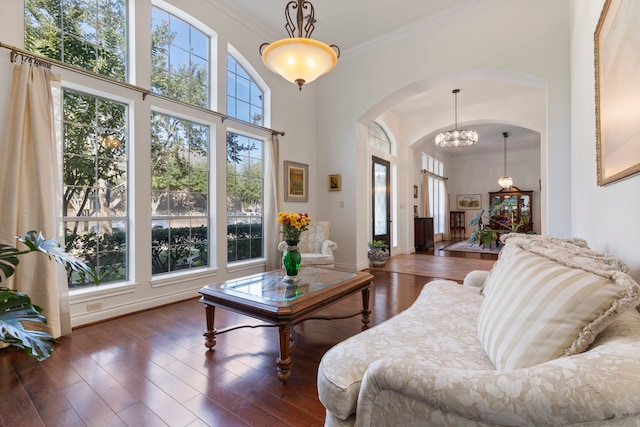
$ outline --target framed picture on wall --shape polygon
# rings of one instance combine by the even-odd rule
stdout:
[[[308,165],[291,161],[284,161],[284,185],[285,189],[284,194],[284,201],[289,202],[308,202],[308,188],[309,184],[308,171]]]
[[[638,23],[640,19],[640,3],[636,0],[606,0],[594,35],[595,63],[596,121],[596,142],[597,184],[601,186],[617,181],[640,172],[640,116],[638,112],[637,103],[640,96],[640,84],[637,79],[638,71],[637,65],[640,58],[640,41],[637,36]]]
[[[331,174],[333,175],[329,175],[328,186],[329,191],[340,191],[341,189],[341,175],[339,174]]]
[[[463,195],[456,195],[456,204],[457,210],[476,210],[481,209],[481,194],[465,194]]]

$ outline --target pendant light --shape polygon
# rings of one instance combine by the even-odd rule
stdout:
[[[499,185],[504,189],[511,189],[513,185],[513,179],[507,175],[507,142],[508,132],[503,132],[504,142],[504,174],[498,180]]]
[[[435,139],[435,144],[440,147],[462,147],[474,145],[478,142],[478,134],[476,131],[468,130],[458,130],[457,125],[457,95],[460,91],[460,89],[455,89],[451,92],[455,95],[455,126],[454,130],[443,132],[438,134]]]
[[[272,43],[263,43],[259,49],[264,64],[272,71],[280,75],[287,80],[297,84],[301,92],[303,84],[312,82],[319,77],[332,71],[336,65],[341,50],[335,45],[328,45],[324,43],[310,38],[315,26],[314,8],[310,1],[304,0],[293,0],[288,2],[285,8],[286,27],[289,37]],[[295,13],[296,19],[291,18]],[[308,11],[305,17],[304,11]],[[295,33],[297,28],[297,38]]]

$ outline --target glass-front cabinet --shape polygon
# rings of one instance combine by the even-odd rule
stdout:
[[[489,192],[491,206],[495,206],[499,205],[499,209],[491,218],[492,227],[503,233],[506,232],[517,232],[524,233],[533,231],[532,202],[533,191],[523,191],[514,186],[509,189],[503,189],[497,192]]]

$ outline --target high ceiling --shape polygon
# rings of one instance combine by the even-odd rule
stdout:
[[[343,52],[351,50],[398,32],[403,32],[416,25],[424,25],[424,23],[478,4],[486,3],[488,0],[422,0],[394,2],[387,0],[311,0],[315,10],[316,23],[313,37],[326,43],[338,45]],[[256,29],[271,41],[287,36],[285,28],[285,8],[289,0],[208,0],[213,3],[224,6],[226,11],[233,15],[249,21],[252,28]]]
[[[424,25],[439,19],[448,19],[470,8],[482,7],[494,0],[409,0],[394,3],[387,0],[312,0],[316,22],[313,37],[326,43],[339,45],[343,57],[389,37],[400,35],[417,26]],[[266,43],[288,36],[285,27],[285,7],[289,0],[207,0],[217,7],[221,7],[232,16],[249,26],[264,38]],[[464,111],[494,108],[508,108],[511,103],[539,102],[539,95],[523,86],[497,81],[489,82],[466,82],[458,98],[459,112],[458,119],[459,123],[465,122]],[[456,88],[442,86],[418,93],[387,108],[387,112],[397,115],[404,124],[423,123],[425,118],[449,113],[451,119],[449,128],[453,128],[454,116],[454,99],[451,91]],[[501,151],[503,147],[503,132],[508,130],[510,147],[530,148],[540,146],[540,134],[531,130],[490,120],[481,120],[468,127],[479,132],[479,142],[477,146],[460,149],[448,149],[453,154],[469,154],[480,150]],[[420,135],[416,135],[416,140],[432,141],[439,129],[426,129]]]

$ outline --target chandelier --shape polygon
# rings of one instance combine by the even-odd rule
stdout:
[[[286,27],[289,37],[272,43],[263,43],[259,49],[264,64],[272,71],[280,75],[287,80],[297,84],[301,92],[303,84],[312,82],[319,77],[333,70],[340,54],[340,49],[335,45],[328,45],[324,43],[310,38],[315,27],[314,8],[310,1],[304,0],[293,0],[288,2],[285,8]],[[309,12],[305,17],[303,10]],[[292,16],[296,16],[295,22]],[[295,33],[297,29],[297,37]]]
[[[445,131],[438,134],[435,139],[435,144],[440,147],[462,147],[474,145],[478,142],[478,135],[476,131],[468,130],[458,130],[457,125],[457,95],[460,91],[460,89],[455,89],[451,92],[455,95],[455,126],[454,130]]]
[[[498,180],[499,185],[504,189],[510,189],[513,185],[513,178],[507,175],[507,142],[508,132],[503,132],[504,142],[504,174]]]

